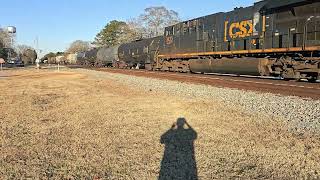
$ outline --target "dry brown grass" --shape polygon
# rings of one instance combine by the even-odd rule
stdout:
[[[223,104],[218,104],[214,100],[206,101],[195,99],[186,100],[181,98],[153,92],[142,92],[111,81],[107,78],[102,80],[83,74],[69,72],[57,73],[46,70],[37,71],[28,70],[8,72],[13,76],[0,79],[0,120],[1,124],[0,137],[0,178],[5,179],[86,179],[156,179],[159,174],[161,161],[163,157],[164,147],[160,142],[160,136],[168,130],[178,117],[184,116],[199,136],[195,142],[195,154],[199,179],[251,179],[255,178],[266,179],[283,179],[298,178],[313,179],[320,178],[320,142],[318,137],[291,134],[285,130],[284,125],[276,120],[263,119],[259,116],[250,115],[235,109],[226,109]]]

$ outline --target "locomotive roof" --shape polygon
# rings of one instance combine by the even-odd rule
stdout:
[[[219,12],[208,15],[195,18],[180,22],[176,24],[175,25],[188,22],[189,21],[191,21],[211,16],[227,13],[232,13],[239,10],[243,10],[251,8],[255,6],[257,6],[261,7],[260,13],[261,12],[271,12],[276,10],[279,9],[295,6],[313,3],[316,2],[320,1],[318,0],[262,0],[264,1],[255,2],[253,6],[243,7],[238,8],[234,8],[234,10],[226,12]],[[171,27],[170,25],[169,27]]]
[[[235,7],[234,10],[229,11],[225,12],[217,12],[212,14],[206,15],[199,17],[182,21],[174,25],[171,26],[173,26],[191,21],[196,20],[203,18],[205,18],[211,16],[216,16],[221,14],[232,13],[239,10],[244,10],[254,7],[252,6],[248,6],[246,7]],[[254,4],[260,3],[262,2],[258,2]],[[169,27],[171,27],[170,25]]]
[[[318,0],[280,0],[282,1],[276,0],[266,0],[265,3],[265,5],[261,8],[261,12],[270,12],[274,11],[278,9],[288,8],[296,6],[308,4],[320,1]]]

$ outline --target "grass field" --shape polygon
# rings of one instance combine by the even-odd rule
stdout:
[[[295,134],[288,132],[282,121],[257,114],[253,115],[242,111],[237,107],[229,108],[213,99],[205,100],[196,97],[192,98],[186,98],[169,95],[164,92],[144,91],[116,82],[109,78],[106,72],[104,78],[97,78],[86,72],[72,72],[68,70],[59,73],[48,70],[12,70],[4,72],[0,78],[0,120],[1,124],[0,135],[0,179],[159,179],[185,179],[192,174],[193,179],[320,179],[320,137],[304,134]],[[179,117],[185,118],[188,125],[172,127]]]

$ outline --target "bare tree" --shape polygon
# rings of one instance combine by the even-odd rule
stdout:
[[[5,31],[1,29],[0,30],[0,47],[9,47],[10,43],[11,45],[10,41],[10,37],[9,34]]]
[[[118,37],[117,42],[117,44],[127,43],[141,38],[143,29],[140,28],[142,27],[137,24],[137,21],[131,20],[125,24],[121,26],[120,26],[119,30],[124,33],[120,33],[122,34]]]
[[[158,7],[154,7],[146,8],[143,14],[136,18],[131,19],[126,22],[114,20],[109,22],[96,36],[94,41],[94,45],[101,47],[109,47],[139,39],[144,38],[148,38],[160,35],[164,32],[164,27],[172,25],[178,23],[179,21],[178,13],[172,10],[169,10],[162,6]]]
[[[136,39],[143,38],[148,38],[149,36],[148,30],[147,27],[144,26],[144,23],[141,18],[133,18],[127,21],[127,23],[128,27],[132,30],[131,31],[135,33],[135,35],[134,33]]]
[[[76,53],[83,52],[89,50],[90,46],[90,43],[86,41],[78,40],[77,40],[73,42],[67,50],[67,53]]]
[[[141,17],[140,18],[144,27],[146,28],[148,33],[152,36],[157,36],[163,33],[165,27],[168,26],[178,23],[180,20],[178,13],[172,10],[169,10],[163,6],[158,6],[160,7],[150,7],[145,9],[143,14],[139,16]]]
[[[35,49],[29,46],[25,45],[19,45],[16,47],[16,51],[19,55],[22,61],[23,61],[25,65],[28,64],[34,64],[36,59],[37,59],[37,53]]]
[[[18,45],[15,47],[15,51],[19,54],[23,54],[22,53],[29,49],[34,50],[34,48],[30,46],[26,45]]]

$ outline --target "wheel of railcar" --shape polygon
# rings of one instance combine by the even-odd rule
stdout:
[[[86,60],[84,64],[86,67],[90,67],[90,65],[88,61]]]
[[[313,83],[315,83],[317,81],[317,77],[310,77],[309,79],[308,77],[308,82]]]
[[[282,71],[281,76],[285,81],[294,80],[294,79],[296,80],[299,78],[296,78],[294,71],[292,68],[285,68],[283,72]]]
[[[280,77],[285,81],[292,81],[290,80],[300,81],[300,78],[295,78],[281,75]]]
[[[103,66],[102,62],[98,61],[97,60],[94,64],[95,67],[99,68],[103,67]]]
[[[296,82],[300,82],[301,80],[301,78],[296,78],[295,80]]]

